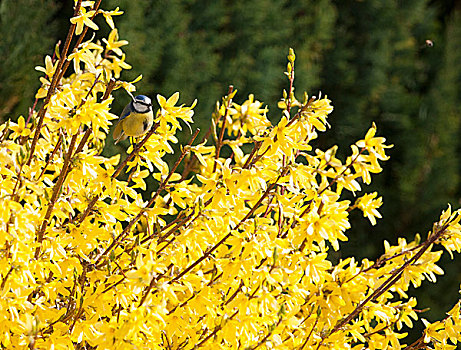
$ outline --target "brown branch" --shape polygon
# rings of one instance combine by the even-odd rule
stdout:
[[[252,164],[252,161],[255,155],[260,148],[262,144],[262,141],[256,141],[254,145],[254,147],[252,151],[248,157],[243,167],[243,169],[246,169],[250,167],[250,164]]]
[[[411,344],[405,347],[403,350],[416,350],[424,348],[427,349],[427,345],[424,341],[425,337],[425,334],[424,334],[414,342]]]
[[[163,331],[162,334],[165,339],[167,347],[168,350],[171,350],[172,349],[165,331]]]
[[[178,280],[187,273],[209,256],[233,234],[229,233],[211,248],[206,251],[203,256],[202,256],[176,276],[168,282],[170,284]],[[285,175],[288,170],[288,165],[273,183],[267,188],[265,192],[258,201],[242,220],[237,224],[234,230],[237,230],[256,210],[262,202],[267,196],[281,178]],[[154,277],[151,281],[141,301],[140,306],[142,305],[146,298],[158,279],[158,277]],[[197,217],[200,213],[196,215]]]
[[[89,214],[100,197],[100,195],[96,195],[96,196],[92,198],[84,212],[78,219],[78,224],[81,224]],[[73,222],[73,220],[70,221]]]
[[[133,150],[123,162],[119,164],[119,165],[114,172],[111,177],[113,179],[118,176],[121,171],[126,165],[129,161],[131,161],[134,157],[144,145],[147,141],[154,133],[160,125],[159,121],[153,125],[151,129],[145,136],[141,142],[137,143]]]
[[[59,192],[69,172],[70,166],[70,159],[71,159],[73,150],[75,146],[78,135],[78,130],[73,136],[70,143],[68,151],[64,160],[64,163],[55,186],[54,185],[52,196],[49,203],[45,217],[39,230],[37,234],[37,242],[41,244],[45,230],[55,204],[58,198]],[[98,75],[87,93],[86,97],[81,100],[79,104],[76,108],[76,110],[80,109],[87,101],[88,98],[98,81]],[[74,155],[74,156],[83,149],[83,146],[89,136],[88,130],[92,130],[89,128],[85,134],[78,147]],[[35,258],[37,259],[39,255],[40,251],[40,246],[37,246],[35,253]],[[45,168],[42,173],[46,170],[46,165]],[[58,142],[58,145],[61,140],[61,138]],[[88,132],[88,136],[85,138],[87,134]],[[49,157],[51,158],[54,154]]]
[[[18,199],[17,192],[19,189],[20,184],[21,182],[22,176],[21,176],[24,163],[22,163],[17,174],[15,185],[11,194],[11,197],[13,201],[17,201]]]
[[[112,77],[107,85],[105,92],[101,100],[103,101],[109,98],[110,95],[115,87],[116,82],[117,81],[113,78]]]
[[[2,279],[2,281],[0,287],[0,291],[3,291],[3,287],[4,288],[8,278],[13,270],[13,266],[12,268],[11,266],[9,270]]]
[[[85,26],[84,27],[82,32],[79,36],[76,43],[73,48],[72,53],[76,51],[82,42],[87,32],[89,27]],[[71,61],[66,60],[65,64],[63,68],[58,81],[62,79],[69,66],[71,62]],[[96,11],[90,19],[93,20],[97,14],[97,11],[99,7],[102,0],[98,0],[93,6],[92,10]],[[75,18],[76,14],[74,14]]]
[[[173,264],[170,264],[166,271],[162,274],[161,275],[156,277],[151,280],[149,285],[144,292],[139,303],[138,307],[141,307],[147,298],[147,297],[154,286],[166,273],[167,272],[173,267]]]
[[[193,222],[203,214],[203,212],[200,212],[194,216],[193,213],[184,218],[181,222],[178,222],[174,228],[164,235],[159,239],[159,243],[166,241],[167,238],[174,232],[187,223],[186,228]],[[176,237],[174,237],[158,251],[157,250],[157,254],[159,254],[167,247],[176,240]],[[206,207],[207,206],[211,203],[211,199],[206,202],[204,206]]]
[[[180,212],[175,220],[168,224],[162,228],[157,232],[155,232],[142,240],[139,244],[143,244],[157,235],[158,235],[176,223],[176,226],[163,236],[158,238],[158,243],[165,242],[167,237],[171,235],[175,230],[187,222],[192,216],[192,214],[184,218],[180,217],[185,214],[184,212]],[[116,258],[119,258],[125,253],[129,254],[135,247],[136,241],[129,249],[119,254]],[[162,247],[156,254],[160,254],[169,244],[173,242],[175,238],[173,238],[169,243]]]
[[[137,222],[147,209],[151,207],[157,198],[160,193],[164,188],[173,174],[176,169],[185,156],[187,152],[190,152],[190,147],[197,136],[200,130],[201,129],[197,129],[189,142],[187,147],[184,148],[180,156],[167,176],[161,183],[159,187],[154,195],[148,203],[129,223],[125,228],[113,241],[105,250],[96,260],[93,264],[98,264],[105,255],[117,245],[118,245],[119,241],[123,240],[128,233],[132,226]]]
[[[83,300],[81,300],[81,302],[79,306],[79,308],[76,315],[75,316],[71,325],[69,328],[69,333],[72,333],[73,330],[77,321],[81,316],[83,313]]]
[[[275,195],[271,196],[268,202],[265,213],[263,214],[263,218],[266,218],[268,214],[270,211],[272,202],[275,197]]]
[[[313,305],[312,304],[311,309],[309,312],[298,325],[296,330],[295,331],[300,329],[300,326],[311,317],[315,308],[315,305]],[[306,298],[304,303],[300,308],[300,312],[302,312],[302,308],[309,303],[310,299],[311,296],[310,296]],[[283,341],[282,343],[285,342],[291,338],[293,337],[291,335],[287,335]],[[308,339],[310,336],[311,335],[308,335]],[[312,334],[312,329],[311,332]]]
[[[250,347],[246,349],[252,350],[255,350],[267,341],[267,340],[272,334],[275,329],[275,328],[279,326],[282,320],[282,317],[280,316],[277,322],[274,326],[274,328],[267,333],[264,337],[264,338],[259,341],[254,347]]]
[[[238,294],[241,290],[244,285],[244,284],[243,280],[241,280],[239,285],[237,289],[236,290],[223,305],[228,305]]]
[[[29,112],[28,117],[25,123],[25,124],[27,128],[28,123],[29,123],[38,102],[38,98],[36,98],[32,107],[29,107]]]
[[[249,165],[249,168],[251,168],[251,166],[257,162],[270,150],[271,146],[270,144],[263,153],[254,158],[253,159]]]
[[[36,240],[39,245],[37,247],[35,251],[35,259],[38,259],[40,253],[41,245],[44,235],[45,230],[48,224],[52,211],[57,200],[62,186],[67,175],[70,164],[71,157],[76,141],[78,135],[77,131],[73,136],[70,143],[68,151],[65,157],[63,166],[61,172],[55,185],[53,191],[45,216],[43,220],[40,228],[36,236]]]
[[[278,220],[277,224],[278,228],[278,232],[277,237],[280,237],[282,230],[284,221],[283,217],[284,213],[283,212],[283,208],[279,200],[278,202],[278,210],[279,208],[278,215]],[[282,191],[284,190],[282,187]],[[283,196],[283,193],[282,194]]]
[[[247,219],[251,217],[256,210],[263,201],[269,194],[276,185],[279,180],[285,175],[288,169],[288,166],[283,169],[281,173],[277,178],[266,190],[259,200],[247,214],[236,226],[233,230],[235,231],[239,229],[239,228]],[[168,283],[172,283],[178,280],[187,273],[204,260],[222,244],[232,235],[231,231],[230,233],[226,234],[222,239],[211,248],[206,251],[203,256],[202,256],[189,266],[185,269]]]
[[[111,289],[115,287],[125,280],[126,278],[126,276],[121,276],[121,279],[115,283],[107,287],[106,288],[105,290],[100,293],[103,294],[107,292]],[[123,274],[123,271],[122,272]]]
[[[84,146],[88,140],[90,135],[92,131],[92,126],[88,127],[77,148],[73,156],[75,157],[76,155],[82,151]],[[112,77],[107,85],[106,90],[103,97],[102,97],[101,101],[103,101],[107,99],[115,86],[116,81],[115,81]],[[100,75],[98,75],[95,80],[95,81],[90,89],[87,94],[85,98],[81,101],[81,105],[83,105],[86,101],[94,87],[98,81]]]
[[[184,218],[183,216],[185,211],[181,211],[175,219],[171,222],[162,228],[157,232],[155,232],[150,235],[142,240],[140,243],[143,244],[154,237],[157,236],[164,231],[168,230],[170,227],[176,224],[176,226],[164,235],[160,237],[159,236],[158,242],[160,243],[166,240],[176,229],[182,225],[188,220],[190,219],[191,215],[188,216]]]
[[[308,335],[305,341],[301,347],[300,350],[304,349],[304,348],[307,344],[307,343],[309,340],[318,322],[319,318],[318,316],[315,321],[313,326],[312,326],[311,330]]]
[[[84,294],[85,296],[84,289],[86,281],[86,276],[88,268],[88,264],[87,263],[83,263],[82,265],[83,269],[82,274],[80,277],[81,293],[81,300],[78,311],[74,318],[73,322],[69,329],[69,333],[72,334],[75,325],[77,321],[81,316],[83,312],[83,302],[84,304],[83,298]]]
[[[216,335],[218,331],[222,329],[222,325],[219,325],[214,328],[214,329],[209,335],[194,347],[194,348],[198,348],[200,347],[207,341],[212,337]],[[227,319],[225,320],[231,320],[238,314],[239,310],[237,310]]]
[[[1,135],[0,136],[0,142],[3,142],[5,139],[7,135],[10,130],[9,126],[10,120],[11,119],[8,119],[5,124],[5,128],[3,130]]]
[[[183,171],[181,176],[181,180],[180,181],[184,180],[190,172],[194,165],[196,161],[196,158],[192,153],[191,156],[185,163]],[[209,129],[208,130],[199,143],[200,144],[206,142],[208,138],[211,134],[213,129],[213,125],[210,125]],[[219,117],[221,117],[220,114]]]
[[[38,182],[40,179],[44,174],[45,173],[48,166],[53,160],[54,156],[57,152],[62,142],[62,136],[61,133],[57,143],[43,169],[42,170],[42,171],[37,179]]]
[[[379,258],[370,266],[360,271],[356,274],[343,283],[344,284],[349,282],[358,276],[363,273],[365,273],[373,269],[376,269],[380,267],[386,262],[394,259],[400,256],[405,255],[413,251],[418,249],[423,246],[426,242],[423,242],[414,247],[395,254],[391,256],[385,258],[386,254],[384,254]]]
[[[73,156],[74,157],[83,150],[84,146],[88,140],[90,135],[92,131],[92,128],[90,127],[88,127],[85,132],[85,133],[82,138]]]
[[[191,300],[197,296],[200,292],[200,290],[196,291],[194,291],[193,295],[187,299],[187,300],[182,303],[175,306],[168,314],[170,315],[174,313],[177,308],[182,308]],[[220,278],[221,278],[223,274],[222,272],[208,282],[207,285],[208,286],[212,285],[212,284]]]
[[[389,288],[399,280],[403,272],[409,265],[413,264],[426,252],[429,247],[443,235],[449,226],[449,223],[446,224],[440,228],[438,228],[436,232],[432,233],[430,237],[426,241],[419,251],[411,258],[407,261],[399,268],[393,272],[389,278],[384,282],[368,297],[364,300],[346,317],[343,320],[339,321],[327,336],[328,336],[336,332],[350,322],[353,318],[357,316],[368,302],[374,301],[387,291]]]
[[[302,113],[306,112],[307,110],[310,106],[315,100],[316,99],[314,95],[313,97],[311,97],[307,103],[301,107],[301,108],[296,114],[287,124],[285,127],[286,128],[290,127],[293,123],[301,117]],[[314,127],[312,125],[311,131],[313,131]]]
[[[415,350],[425,348],[427,348],[429,343],[425,343],[424,340],[426,337],[426,330],[424,330],[422,336],[416,340],[416,341],[409,345],[404,348],[403,350]],[[452,315],[448,315],[441,321],[439,322],[445,322],[450,318],[452,318]],[[433,338],[432,336],[430,341],[430,342],[434,342],[432,339]]]
[[[191,155],[190,159],[186,161],[184,167],[180,182],[181,181],[184,180],[190,172],[194,165],[196,161],[196,157],[192,155]],[[207,141],[213,130],[213,124],[211,124],[205,135],[204,135],[199,143],[200,144],[201,144]],[[219,113],[217,118],[216,125],[220,120],[222,116]]]
[[[142,141],[135,146],[133,150],[123,162],[119,164],[119,165],[115,170],[111,176],[112,179],[116,178],[129,161],[138,153],[141,148],[153,134],[156,130],[160,124],[156,122],[151,129],[145,136]],[[78,223],[81,224],[89,214],[99,199],[101,195],[97,195],[92,198],[90,202],[82,215],[78,219]],[[105,191],[105,185],[102,190]],[[113,84],[115,84],[115,80],[114,82]]]
[[[52,96],[59,82],[60,72],[67,57],[67,53],[73,36],[76,28],[76,24],[71,24],[66,39],[57,67],[55,71],[46,96],[43,104],[39,111],[37,116],[38,122],[36,127],[29,154],[29,158],[26,164],[30,165],[40,134],[44,119],[45,114]],[[78,0],[74,12],[74,18],[79,13],[82,1],[83,0]]]

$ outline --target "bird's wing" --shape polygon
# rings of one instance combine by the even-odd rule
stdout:
[[[116,126],[113,133],[113,137],[115,141],[115,145],[116,144],[120,141],[124,140],[127,137],[124,137],[125,135],[123,131],[123,123],[118,122]]]
[[[126,135],[124,134],[122,121],[130,114],[131,106],[132,101],[130,103],[126,105],[121,114],[116,125],[113,133],[113,137],[115,141],[115,145],[116,144],[120,141],[126,139]]]
[[[126,105],[126,106],[123,110],[119,118],[118,123],[127,117],[130,113],[132,102],[130,102],[130,103]]]

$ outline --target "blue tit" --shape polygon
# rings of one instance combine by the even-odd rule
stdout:
[[[113,136],[116,145],[119,141],[124,140],[128,137],[139,137],[146,133],[153,125],[153,115],[152,102],[150,98],[143,95],[139,95],[134,98],[123,110],[120,116],[117,124],[114,130]]]

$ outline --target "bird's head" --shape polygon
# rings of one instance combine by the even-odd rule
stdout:
[[[151,110],[152,110],[152,102],[150,98],[144,95],[140,95],[136,96],[133,102],[133,107],[136,112],[141,113],[145,113]]]

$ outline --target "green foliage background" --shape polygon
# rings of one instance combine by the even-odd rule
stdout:
[[[383,219],[373,228],[362,217],[352,216],[359,224],[354,240],[345,244],[342,254],[375,258],[381,251],[383,238],[394,242],[397,236],[412,236],[418,231],[424,236],[447,203],[459,207],[460,188],[461,46],[461,3],[456,1],[428,0],[387,1],[377,0],[308,0],[304,1],[274,0],[171,0],[165,1],[137,0],[105,0],[104,8],[120,7],[126,14],[116,19],[120,37],[131,42],[126,48],[127,60],[134,68],[124,79],[134,79],[140,72],[144,78],[137,86],[140,92],[154,97],[157,92],[167,96],[179,90],[182,102],[188,104],[198,97],[195,119],[203,134],[208,130],[210,117],[216,101],[227,92],[229,83],[239,90],[236,100],[243,101],[251,92],[274,111],[282,89],[287,88],[283,74],[287,49],[292,46],[297,53],[296,85],[315,94],[320,91],[331,98],[336,109],[332,116],[333,130],[320,140],[323,147],[338,144],[342,155],[349,151],[343,147],[359,138],[362,132],[375,120],[380,131],[394,146],[390,160],[374,185],[384,199]],[[38,72],[34,74],[34,66],[43,64],[44,54],[53,54],[56,40],[63,40],[72,11],[73,1],[41,0],[1,0],[0,8],[0,121],[26,114],[35,101],[33,95],[38,87]],[[422,307],[432,306],[431,312],[422,317],[435,320],[457,300],[457,295],[445,293],[461,282],[461,268],[446,260],[444,267],[446,274],[433,293],[418,296]],[[118,114],[129,97],[119,91],[113,109]],[[105,152],[110,154],[124,151],[107,142]]]

